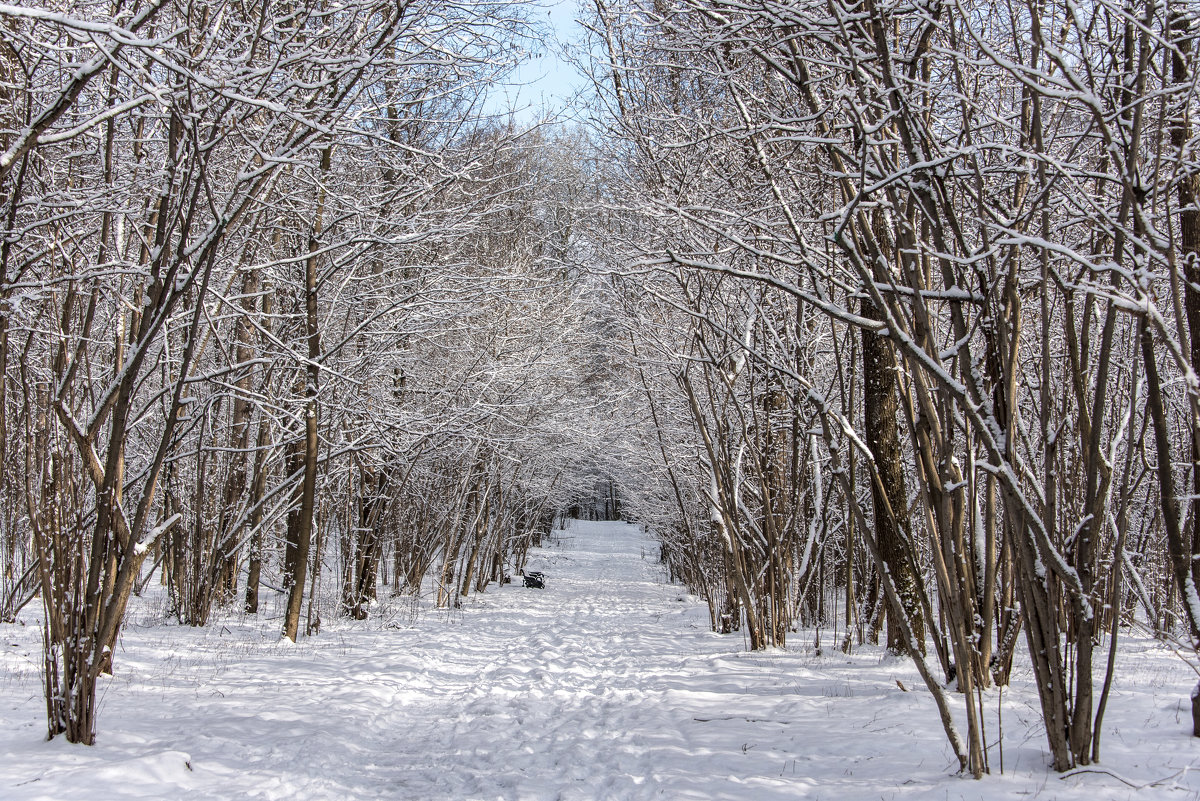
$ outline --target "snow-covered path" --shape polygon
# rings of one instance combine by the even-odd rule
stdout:
[[[1128,798],[1134,790],[1104,773],[1060,779],[1047,773],[1029,701],[1005,696],[1005,774],[977,783],[957,778],[931,703],[907,663],[868,649],[850,658],[826,648],[823,656],[798,634],[793,649],[762,654],[745,653],[740,639],[710,634],[702,606],[662,580],[651,543],[632,525],[576,522],[557,546],[535,552],[530,567],[547,573],[547,589],[493,588],[453,613],[428,613],[390,628],[387,608],[367,623],[335,623],[294,647],[274,639],[275,622],[234,619],[202,630],[131,624],[101,711],[99,745],[90,749],[42,741],[35,626],[6,629],[0,674],[0,799],[330,799],[696,799],[1063,798]],[[1118,770],[1137,784],[1167,778],[1155,798],[1195,798],[1200,785],[1188,772],[1197,755],[1173,706],[1189,685],[1185,674],[1143,667],[1138,695],[1114,698],[1109,751]],[[1155,656],[1142,665],[1171,666]]]

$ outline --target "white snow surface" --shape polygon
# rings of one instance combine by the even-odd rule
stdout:
[[[32,606],[22,623],[0,626],[0,800],[9,801],[88,799],[403,799],[752,799],[1051,799],[1200,798],[1200,740],[1191,738],[1188,696],[1195,675],[1174,654],[1150,640],[1127,639],[1106,720],[1101,766],[1063,778],[1049,770],[1029,676],[1020,673],[1001,697],[993,690],[983,696],[992,775],[979,782],[958,777],[932,702],[909,662],[867,646],[842,655],[828,630],[820,650],[813,630],[796,633],[788,649],[748,654],[740,637],[711,634],[703,604],[663,580],[655,545],[632,524],[575,522],[550,546],[534,552],[528,568],[546,573],[546,590],[494,586],[453,612],[396,612],[397,601],[382,601],[369,621],[327,621],[322,633],[294,645],[278,639],[278,618],[229,615],[202,630],[165,624],[160,600],[136,599],[116,657],[116,676],[103,679],[98,744],[92,748],[45,740],[40,678],[40,626]],[[1003,709],[1004,775],[999,775],[997,711]]]

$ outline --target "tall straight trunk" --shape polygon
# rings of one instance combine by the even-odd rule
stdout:
[[[303,469],[298,518],[296,522],[295,558],[292,565],[291,583],[283,628],[283,637],[296,641],[312,538],[318,458],[317,402],[318,398],[320,344],[317,299],[317,268],[324,201],[324,189],[319,192],[314,222],[308,245],[308,256],[305,260],[305,328],[308,351],[305,387]],[[331,166],[331,147],[322,150],[319,176],[323,180]]]
[[[759,441],[760,463],[757,470],[762,503],[760,525],[767,550],[756,572],[764,578],[760,582],[759,602],[764,620],[764,633],[770,646],[785,647],[787,630],[791,622],[788,600],[791,574],[787,564],[789,545],[786,528],[788,493],[787,469],[789,450],[786,433],[775,430],[774,419],[787,410],[787,396],[774,377],[767,376],[767,390],[762,394],[761,409],[754,410],[761,418]]]
[[[249,526],[252,532],[248,550],[247,563],[247,577],[245,591],[245,612],[252,614],[258,613],[262,560],[263,535],[262,528],[264,517],[263,503],[265,499],[268,475],[267,460],[268,449],[270,445],[270,419],[264,414],[259,424],[251,489]]]
[[[379,533],[379,522],[386,500],[381,496],[386,480],[381,481],[374,469],[364,468],[361,474],[358,520],[348,539],[350,555],[347,560],[347,586],[344,593],[343,604],[343,613],[355,619],[366,619],[367,607],[376,597],[375,590],[378,577],[379,559],[382,543]]]
[[[880,481],[872,483],[875,537],[910,626],[914,646],[923,652],[925,627],[916,576],[907,557],[908,501],[903,472],[902,453],[897,426],[898,392],[897,360],[890,343],[886,338],[864,328],[862,332],[864,425],[867,444],[874,458]],[[889,614],[887,629],[888,648],[897,654],[906,651],[904,636],[896,614]],[[882,315],[869,300],[863,300],[862,313],[867,319],[882,320]]]
[[[1183,261],[1185,306],[1188,326],[1190,363],[1193,370],[1200,370],[1200,209],[1196,206],[1200,198],[1200,175],[1186,169],[1181,171],[1178,185],[1179,251]],[[1178,158],[1182,159],[1191,136],[1188,97],[1192,81],[1192,67],[1194,40],[1190,8],[1185,5],[1182,9],[1173,7],[1168,14],[1169,38],[1171,43],[1172,83],[1182,91],[1171,121],[1171,144]],[[1193,426],[1191,447],[1192,465],[1192,535],[1190,543],[1179,539],[1169,551],[1181,592],[1187,590],[1186,579],[1190,577],[1193,588],[1200,586],[1200,565],[1194,557],[1200,548],[1200,484],[1200,431]],[[1200,622],[1190,604],[1185,604],[1193,646],[1200,648]],[[1200,737],[1200,684],[1192,695],[1193,735]]]
[[[465,598],[469,595],[473,577],[477,568],[484,540],[487,534],[491,502],[491,493],[486,488],[484,497],[480,508],[472,523],[473,533],[471,549],[462,574],[459,595]]]
[[[237,557],[240,532],[234,529],[233,521],[240,519],[239,508],[246,490],[252,406],[249,397],[251,385],[251,372],[245,365],[253,357],[251,316],[255,315],[255,304],[258,291],[258,272],[248,268],[243,275],[241,291],[242,316],[237,319],[235,356],[240,372],[236,381],[229,441],[231,465],[227,476],[216,535],[212,581],[213,601],[218,604],[229,604],[236,595]]]
[[[271,441],[271,418],[264,412],[260,412],[260,417],[254,457],[253,475],[251,479],[250,516],[249,523],[251,534],[247,558],[247,581],[245,591],[245,612],[253,614],[258,613],[262,562],[263,534],[262,528],[265,516],[263,506],[265,499],[269,473],[268,459]],[[265,290],[262,294],[262,316],[261,324],[263,340],[269,335],[271,317],[273,310],[273,293]],[[269,375],[262,380],[264,388],[268,385]],[[270,289],[260,284],[260,289]]]
[[[984,480],[983,519],[982,523],[984,534],[984,578],[980,610],[982,622],[978,645],[980,662],[988,672],[988,677],[994,679],[994,674],[990,669],[994,647],[992,632],[997,631],[996,590],[1000,574],[999,569],[999,532],[997,516],[996,489],[994,477],[989,475]]]
[[[456,606],[460,603],[455,592],[457,585],[455,577],[461,550],[469,531],[473,531],[473,520],[479,505],[480,488],[483,482],[482,459],[466,474],[465,483],[456,490],[453,502],[454,514],[448,515],[444,523],[445,533],[445,543],[443,547],[443,559],[438,585],[436,604],[437,608],[445,608],[452,605]]]
[[[7,458],[8,454],[7,409],[7,373],[9,349],[8,315],[0,315],[0,498],[6,499],[10,497],[6,487],[9,473]],[[6,582],[14,581],[16,573],[16,535],[10,522],[6,521],[0,524],[0,545],[4,550],[1,567]],[[0,582],[3,587],[5,582]]]
[[[281,585],[284,592],[289,592],[295,582],[296,564],[298,556],[301,521],[301,505],[302,489],[298,483],[292,494],[291,504],[286,516],[282,575]],[[303,429],[296,431],[288,431],[289,440],[286,446],[284,458],[284,472],[290,481],[296,475],[302,475],[304,464],[304,446]]]

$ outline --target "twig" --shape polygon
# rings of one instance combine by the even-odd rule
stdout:
[[[1135,789],[1142,789],[1148,787],[1155,787],[1160,785],[1181,775],[1185,771],[1181,770],[1173,774],[1162,779],[1143,784],[1137,784],[1127,779],[1112,771],[1103,768],[1095,767],[1081,767],[1061,775],[1058,779],[1062,780],[1085,773],[1097,773],[1104,774],[1116,779],[1128,786]]]

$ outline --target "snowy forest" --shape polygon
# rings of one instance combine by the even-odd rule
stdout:
[[[710,641],[745,658],[861,656],[936,729],[930,771],[993,781],[1004,761],[996,710],[1015,695],[1043,782],[1097,768],[1111,735],[1105,716],[1136,653],[1154,649],[1172,673],[1171,732],[1154,743],[1190,766],[1200,728],[1200,596],[1200,133],[1197,129],[1200,6],[1186,0],[591,0],[572,7],[579,35],[556,44],[542,5],[481,0],[19,0],[0,6],[0,618],[11,697],[38,691],[44,729],[15,724],[23,750],[50,740],[104,746],[106,687],[120,678],[130,620],[154,617],[161,649],[242,626],[298,647],[369,631],[383,638],[422,618],[465,645],[472,611],[507,598],[552,598],[555,572],[540,595],[519,586],[524,572],[568,559],[563,541],[625,537],[668,598],[690,601]],[[561,47],[581,78],[569,109],[500,108],[494,96],[519,66],[546,48]],[[649,798],[629,788],[579,798]],[[383,622],[383,610],[408,608],[404,625]],[[462,797],[510,797],[459,787]]]

